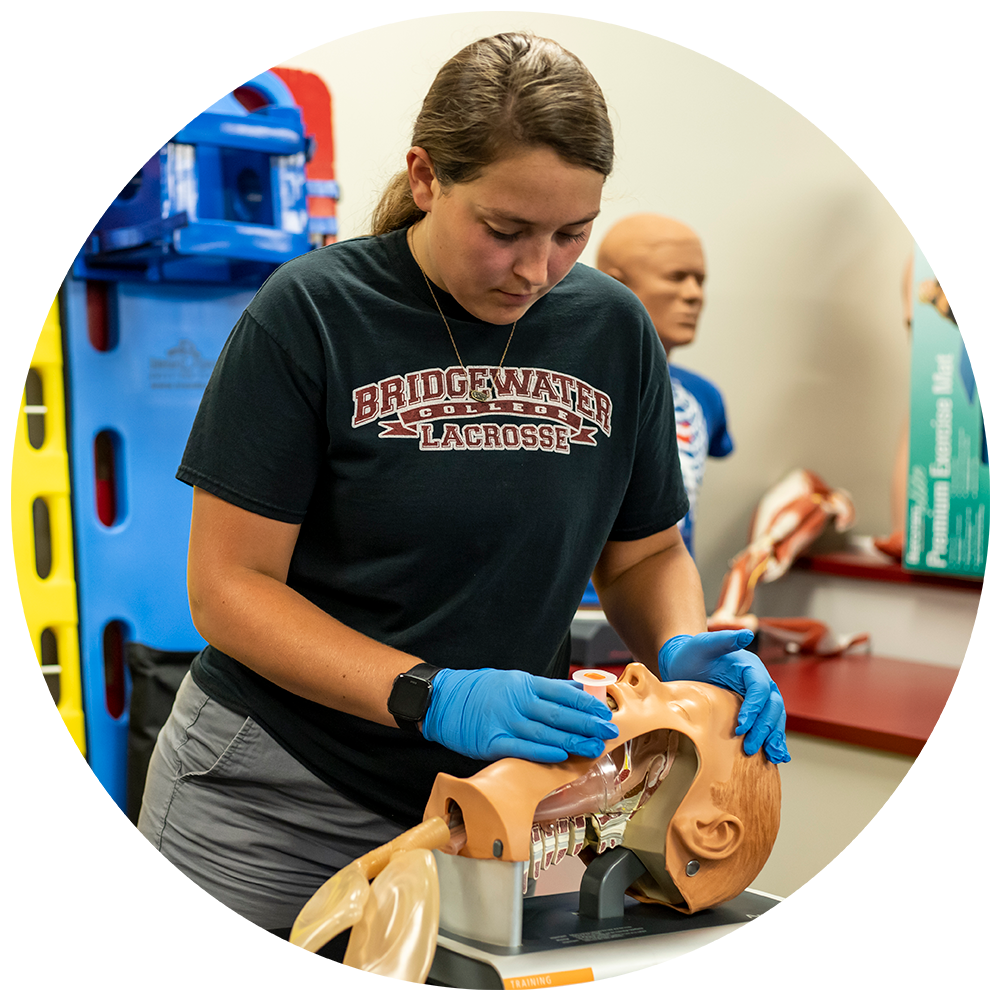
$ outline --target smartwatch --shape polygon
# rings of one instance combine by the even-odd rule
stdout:
[[[399,728],[405,732],[420,734],[418,724],[424,717],[430,702],[431,694],[433,689],[432,678],[441,668],[425,663],[419,663],[406,672],[400,674],[395,678],[387,704],[388,710],[393,716]]]

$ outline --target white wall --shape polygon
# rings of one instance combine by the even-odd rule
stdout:
[[[584,263],[593,263],[599,240],[616,219],[639,210],[676,215],[703,238],[709,271],[705,308],[696,343],[671,358],[716,380],[726,396],[736,451],[726,460],[710,463],[700,508],[695,549],[710,608],[714,605],[727,561],[743,546],[752,509],[763,492],[790,469],[802,465],[852,493],[859,509],[857,532],[877,535],[889,531],[887,490],[893,450],[906,407],[908,357],[899,286],[912,238],[887,202],[848,157],[798,113],[746,78],[696,53],[655,37],[606,23],[547,14],[468,14],[433,17],[394,24],[326,44],[282,63],[319,74],[333,94],[342,235],[363,234],[381,186],[403,163],[414,115],[438,67],[464,44],[495,31],[527,28],[556,39],[583,59],[603,87],[616,126],[618,158]]]

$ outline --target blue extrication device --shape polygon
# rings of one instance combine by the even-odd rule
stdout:
[[[309,219],[306,194],[337,196],[337,192],[311,190],[315,182],[307,183],[305,170],[312,143],[305,131],[301,113],[285,83],[275,73],[265,72],[218,101],[179,131],[140,169],[103,215],[74,263],[74,277],[108,280],[202,281],[258,285],[277,265],[312,248],[310,233],[328,234],[335,219]]]

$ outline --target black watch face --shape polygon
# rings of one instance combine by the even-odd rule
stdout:
[[[389,699],[388,706],[390,713],[397,717],[415,722],[423,718],[428,703],[431,686],[428,681],[408,675],[401,675],[395,682]]]

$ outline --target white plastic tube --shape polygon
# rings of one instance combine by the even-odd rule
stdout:
[[[605,701],[607,687],[617,682],[619,677],[608,671],[591,667],[579,669],[573,672],[572,679],[582,684],[585,691],[593,695],[603,702]]]

